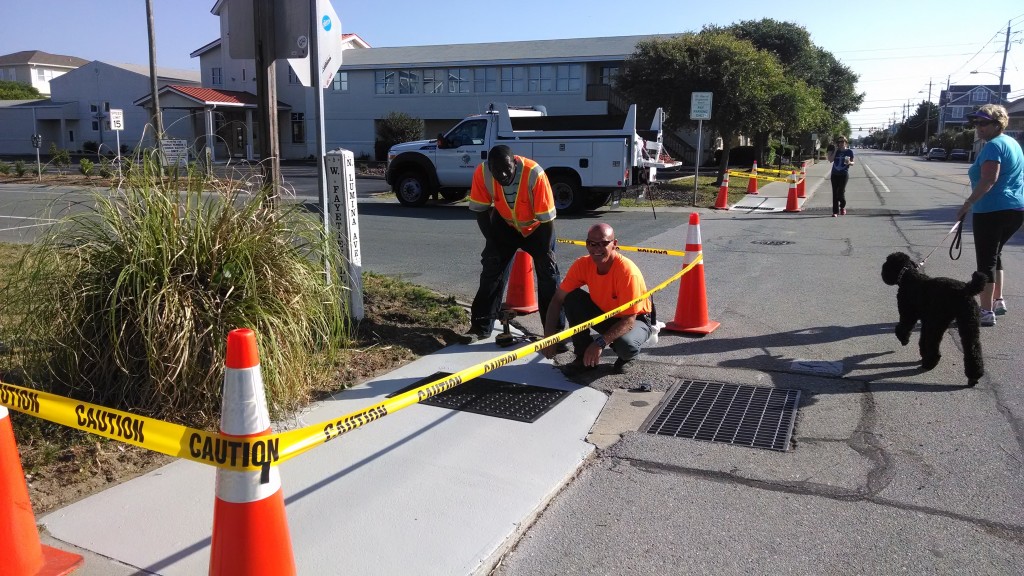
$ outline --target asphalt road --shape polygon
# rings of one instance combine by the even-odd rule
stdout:
[[[658,344],[645,350],[625,389],[644,384],[661,393],[682,380],[702,380],[800,390],[802,396],[790,451],[782,452],[625,432],[621,441],[600,452],[540,515],[494,572],[499,575],[690,574],[1024,574],[1024,391],[1020,379],[1024,272],[1024,233],[1019,233],[1003,253],[1010,313],[981,333],[987,373],[976,388],[965,389],[961,346],[953,330],[942,343],[943,361],[932,372],[919,371],[916,342],[902,348],[891,331],[897,318],[894,287],[883,285],[878,274],[887,253],[900,249],[925,262],[928,274],[967,279],[975,266],[969,225],[959,261],[949,258],[947,237],[956,209],[967,195],[966,163],[938,162],[881,152],[858,150],[848,189],[849,215],[831,219],[829,182],[820,178],[827,168],[817,164],[803,212],[765,214],[700,210],[708,314],[722,326],[704,339],[664,334]],[[370,195],[368,187],[384,183],[358,181],[364,269],[391,274],[467,299],[475,292],[482,241],[465,206],[400,207],[392,197]],[[689,210],[607,209],[583,216],[558,218],[558,237],[582,239],[588,226],[600,220],[612,223],[622,244],[681,250],[685,244]],[[56,194],[53,190],[21,191],[0,185],[0,215],[27,217]],[[679,258],[630,253],[652,285],[680,270]],[[586,384],[609,393],[622,394],[621,382],[600,369],[583,377]],[[660,319],[672,319],[679,296],[674,285],[656,296]],[[0,240],[29,235],[34,229],[12,229],[29,221],[0,217]],[[558,245],[563,270],[583,249]],[[539,327],[535,315],[521,319],[529,327]]]

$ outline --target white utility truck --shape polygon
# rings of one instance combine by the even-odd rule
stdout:
[[[419,206],[438,194],[447,201],[456,201],[466,197],[475,168],[486,159],[488,151],[495,145],[507,145],[514,153],[537,161],[546,173],[552,186],[557,211],[566,213],[597,208],[607,203],[612,194],[649,183],[655,179],[656,169],[679,165],[661,161],[663,111],[658,109],[649,131],[636,131],[636,105],[631,105],[626,116],[601,115],[548,116],[544,107],[510,108],[506,103],[492,103],[486,113],[468,117],[437,139],[398,144],[389,149],[386,179],[402,205]]]

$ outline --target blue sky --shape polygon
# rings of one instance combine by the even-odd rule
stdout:
[[[1020,0],[991,0],[975,3],[948,0],[914,1],[904,0],[832,2],[740,1],[694,2],[628,2],[604,0],[521,0],[505,3],[507,14],[486,8],[503,4],[416,0],[350,1],[332,0],[345,32],[357,33],[372,46],[379,47],[665,33],[697,31],[706,24],[728,25],[739,21],[769,18],[795,23],[809,30],[813,43],[826,49],[861,76],[857,91],[867,93],[861,111],[848,115],[854,128],[876,127],[901,118],[909,100],[913,108],[927,97],[931,80],[933,103],[945,84],[998,84],[1008,20],[1013,22],[1004,80],[1012,86],[1011,99],[1024,96],[1024,5]],[[148,64],[145,0],[34,0],[18,3],[17,10],[5,10],[0,55],[29,49],[111,62]],[[218,19],[210,13],[214,0],[154,0],[158,65],[198,70],[199,61],[188,54],[218,37]]]

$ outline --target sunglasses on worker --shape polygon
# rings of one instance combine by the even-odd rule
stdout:
[[[595,241],[587,239],[586,244],[587,246],[596,248],[601,247],[601,248],[606,247],[615,240],[609,240]]]
[[[987,120],[982,120],[973,120],[971,123],[972,126],[977,127],[982,127],[992,125],[997,123],[995,121]]]

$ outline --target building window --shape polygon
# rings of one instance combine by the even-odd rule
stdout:
[[[212,67],[211,70],[211,85],[222,85],[222,68],[218,67]]]
[[[551,65],[536,65],[528,67],[528,92],[549,92],[554,90],[554,82],[555,66]]]
[[[985,88],[981,87],[977,87],[972,91],[971,100],[973,102],[980,102],[987,103],[989,100],[989,90]]]
[[[341,92],[348,92],[348,77],[347,72],[338,71],[334,77],[332,86],[334,91]]]
[[[520,93],[526,91],[526,68],[521,66],[514,67],[501,67],[501,93]]]
[[[90,104],[90,113],[94,114],[98,112],[98,105],[96,104]]]
[[[5,79],[5,70],[1,69],[0,70],[0,81],[6,80]]]
[[[71,143],[75,142],[75,134],[74,130],[69,130],[68,133],[68,139],[69,143]]]
[[[619,72],[619,67],[615,66],[602,66],[600,72],[600,83],[606,85],[612,85],[617,77]]]
[[[292,143],[305,143],[304,113],[291,113],[291,120]]]
[[[423,93],[428,94],[439,94],[444,93],[447,76],[447,69],[427,69],[422,71],[423,81]]]
[[[243,67],[241,70],[241,79],[244,83],[246,80],[246,69]]]
[[[498,68],[491,67],[485,68],[475,68],[473,72],[473,92],[478,93],[494,93],[498,91]]]
[[[37,69],[37,77],[39,81],[47,82],[53,78],[53,71],[41,68]]]
[[[290,65],[288,68],[288,83],[291,85],[296,85],[301,84],[299,79]]]
[[[952,107],[952,119],[964,119],[964,113],[965,107],[961,106]]]
[[[421,93],[421,71],[417,70],[400,70],[398,79],[399,89],[398,94],[417,94]]]
[[[93,132],[98,132],[99,130],[99,123],[96,119],[91,122],[91,127]]]
[[[379,70],[375,72],[375,94],[395,94],[395,71],[391,70]]]
[[[581,90],[582,86],[582,66],[579,64],[563,64],[556,67],[556,91],[563,92],[573,92]]]
[[[454,94],[461,93],[469,93],[471,89],[471,69],[467,68],[454,68],[448,70],[448,93]]]

